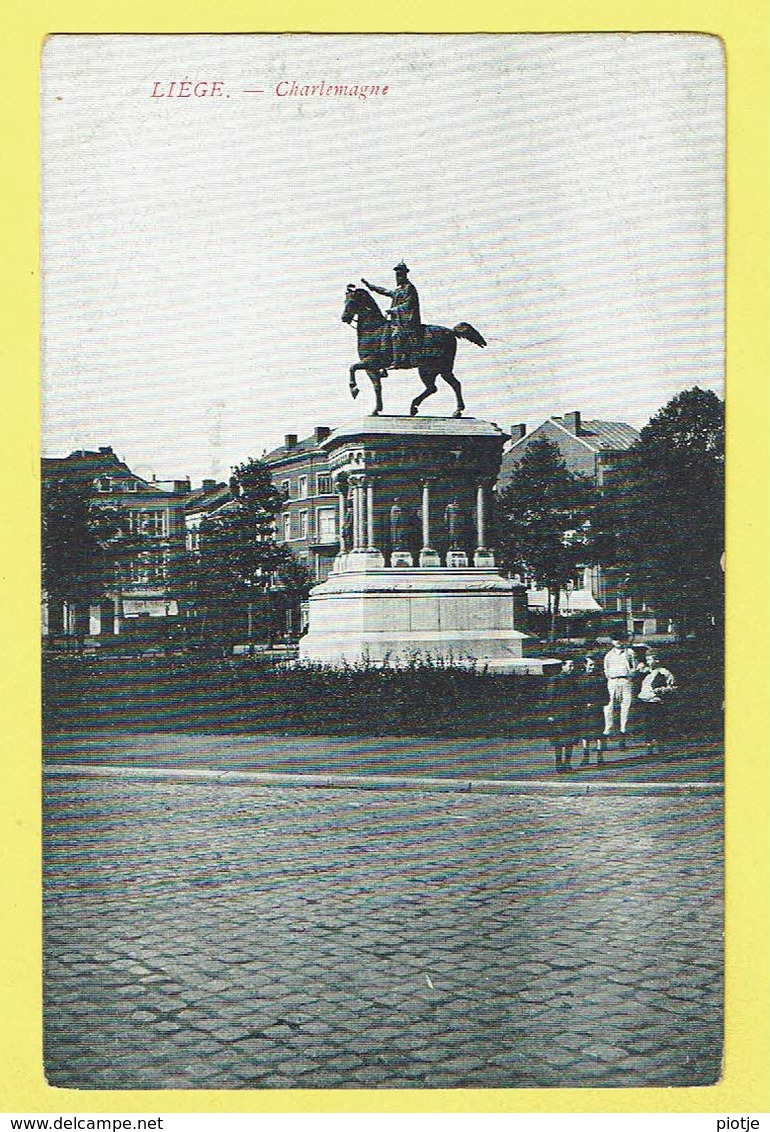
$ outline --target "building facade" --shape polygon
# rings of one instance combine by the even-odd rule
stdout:
[[[498,489],[508,486],[514,469],[534,442],[543,438],[556,445],[569,471],[592,479],[600,490],[621,479],[641,434],[627,423],[583,419],[579,410],[557,417],[551,417],[529,432],[523,424],[513,426],[511,440],[504,451]],[[622,619],[629,633],[639,636],[667,632],[669,619],[660,616],[641,594],[634,591],[625,572],[611,567],[585,565],[560,597],[560,611],[565,617],[603,613]],[[547,609],[547,593],[531,585],[527,590],[531,610],[538,611]]]
[[[211,479],[203,479],[201,488],[191,491],[186,498],[184,505],[185,549],[188,554],[198,554],[200,543],[200,528],[203,520],[213,515],[231,501],[232,496],[228,484]]]
[[[330,427],[318,426],[310,436],[300,440],[296,434],[286,434],[283,445],[264,455],[263,460],[269,466],[274,484],[284,492],[285,504],[277,519],[277,539],[291,548],[299,562],[307,567],[314,583],[324,581],[328,576],[340,545],[340,539],[337,495],[332,479],[328,459],[321,445],[331,432]]]
[[[599,488],[605,487],[611,477],[622,473],[624,464],[640,435],[636,429],[625,423],[594,420],[582,420],[580,412],[576,411],[560,417],[551,417],[529,433],[522,423],[511,428],[511,440],[504,451],[498,487],[505,487],[510,481],[512,471],[535,441],[545,439],[556,445],[570,472],[592,478]]]
[[[115,557],[111,577],[104,580],[102,591],[87,601],[74,599],[66,594],[44,596],[42,614],[43,635],[50,638],[117,636],[148,619],[178,617],[179,607],[174,582],[175,562],[184,551],[185,535],[184,505],[190,491],[190,480],[148,481],[138,476],[116,456],[111,447],[106,446],[94,451],[76,451],[63,458],[44,458],[42,462],[42,482],[58,480],[66,484],[83,485],[90,491],[91,506],[115,508],[127,517],[127,531],[136,538],[133,549]]]

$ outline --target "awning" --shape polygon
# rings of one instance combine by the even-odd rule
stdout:
[[[561,591],[559,602],[559,615],[566,616],[597,612],[602,612],[602,607],[598,604],[589,590],[581,589],[574,589],[567,591]],[[529,589],[527,591],[528,609],[537,612],[544,612],[548,610],[548,591],[544,589]]]
[[[152,617],[178,616],[178,608],[176,600],[156,599],[123,599],[123,613],[125,617],[148,615]]]

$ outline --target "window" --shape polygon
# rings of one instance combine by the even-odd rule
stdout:
[[[283,515],[283,541],[286,542],[290,541],[291,537],[291,513],[287,511]]]
[[[126,480],[122,486],[125,491],[130,492],[136,492],[138,488],[137,482],[134,480]]]
[[[112,482],[111,478],[107,476],[97,478],[96,483],[96,488],[97,492],[110,492],[112,487]]]
[[[281,480],[280,489],[284,495],[287,500],[291,498],[291,481],[288,479],[286,479],[282,481]]]
[[[307,539],[308,535],[308,511],[304,510],[299,512],[299,535],[300,539]]]
[[[131,533],[152,537],[163,537],[166,533],[164,512],[160,510],[130,510],[128,514]]]
[[[129,571],[130,581],[135,584],[148,585],[156,584],[164,579],[165,575],[163,556],[150,553],[141,553],[131,561]]]
[[[332,479],[330,474],[317,474],[317,495],[333,494]]]
[[[146,584],[149,580],[149,568],[144,556],[141,556],[131,561],[129,567],[129,581],[136,584]]]
[[[337,541],[336,518],[336,510],[333,508],[323,508],[318,510],[318,541],[321,543],[334,543]]]
[[[304,475],[298,477],[298,498],[305,499],[308,497],[308,477]]]

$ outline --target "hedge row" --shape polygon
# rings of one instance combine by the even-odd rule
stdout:
[[[62,655],[45,657],[43,671],[43,719],[45,730],[181,731],[227,733],[266,733],[368,736],[503,737],[514,734],[545,735],[541,702],[545,682],[539,677],[501,675],[447,664],[415,663],[402,667],[376,668],[361,664],[334,669],[317,666],[290,667],[255,657],[236,661],[191,654],[147,657]],[[721,727],[721,672],[708,668],[680,675],[679,726],[686,733],[712,732]]]

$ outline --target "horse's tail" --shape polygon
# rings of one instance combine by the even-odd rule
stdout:
[[[488,344],[481,334],[470,324],[466,322],[461,322],[452,328],[453,334],[458,338],[467,340],[475,344],[480,347],[484,347]]]

